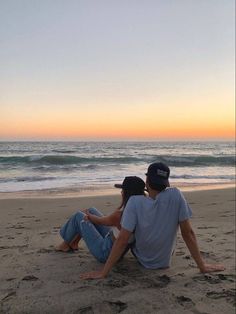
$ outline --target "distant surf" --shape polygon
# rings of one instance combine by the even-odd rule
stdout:
[[[145,178],[147,165],[158,160],[169,165],[171,169],[171,183],[183,185],[200,184],[232,183],[235,179],[235,146],[233,141],[229,142],[86,142],[0,142],[0,192],[5,192],[62,188],[83,188],[101,185],[110,187],[116,182],[120,182],[127,175],[137,175]]]

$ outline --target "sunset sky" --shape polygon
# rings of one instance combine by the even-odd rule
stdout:
[[[235,123],[234,74],[235,70],[234,49],[234,0],[131,0],[125,1],[99,0],[0,0],[0,140],[64,140],[99,139],[233,139]]]

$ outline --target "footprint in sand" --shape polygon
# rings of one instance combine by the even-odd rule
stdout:
[[[112,288],[121,288],[126,286],[129,285],[129,282],[121,279],[122,280],[118,279],[113,279],[103,282],[99,282],[98,285],[101,286],[106,286]]]
[[[215,256],[216,255],[212,252],[210,252],[200,251],[201,255],[206,258],[214,258]]]
[[[76,282],[77,281],[64,280],[59,281],[64,284],[71,284],[69,283],[75,284]]]
[[[11,249],[11,247],[10,246],[2,245],[4,246],[0,246],[0,250],[4,250]]]
[[[175,254],[176,256],[180,256],[185,255],[185,252],[181,251],[176,251]]]
[[[13,277],[11,278],[7,278],[6,281],[12,281],[16,279],[17,278]]]
[[[231,282],[235,282],[236,276],[235,274],[218,274],[219,279],[224,280]]]
[[[3,301],[5,301],[11,297],[16,296],[16,291],[14,290],[9,292],[1,299],[1,303]]]
[[[230,230],[232,231],[229,231],[223,234],[227,235],[230,234],[234,234],[235,230]]]
[[[40,249],[36,252],[39,253],[50,253],[54,251],[54,249],[49,249],[44,248]]]
[[[207,275],[203,275],[205,276],[196,276],[192,278],[194,280],[192,281],[201,282],[207,282],[211,284],[217,284],[221,282],[221,281],[218,277]]]
[[[146,288],[163,288],[167,286],[170,282],[170,277],[166,275],[161,275],[163,276],[158,276],[158,277],[153,279],[151,278],[145,278],[141,279],[141,284]]]
[[[235,300],[236,293],[236,289],[231,289],[227,290],[223,289],[221,292],[213,291],[207,292],[206,295],[208,298],[215,299],[219,299],[223,298],[227,300],[227,302],[231,303],[234,307],[236,304],[236,298]]]
[[[182,295],[183,296],[177,296],[176,298],[178,303],[183,306],[188,305],[195,305],[195,304],[192,300],[191,298],[187,297],[186,297]]]
[[[235,275],[233,274],[213,274],[215,275],[210,275],[196,276],[192,277],[193,281],[202,282],[207,282],[211,284],[217,284],[222,282],[223,281],[235,282]]]
[[[0,246],[0,250],[9,249],[16,249],[14,248],[20,249],[28,247],[28,245],[22,245],[20,246]]]
[[[210,239],[206,239],[205,242],[212,242],[214,240]]]
[[[28,275],[24,277],[20,280],[25,281],[35,281],[39,280],[39,278],[33,275]]]
[[[15,225],[11,227],[9,227],[17,230],[24,229],[28,230],[31,229],[20,224],[16,224],[18,225]]]
[[[104,301],[100,303],[95,303],[95,304],[82,307],[77,310],[76,313],[83,314],[105,313],[115,314],[116,313],[120,313],[125,310],[128,306],[126,303],[119,301]]]

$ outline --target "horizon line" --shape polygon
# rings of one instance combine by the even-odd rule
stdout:
[[[59,139],[47,139],[43,138],[35,139],[36,138],[30,139],[1,139],[0,137],[0,143],[9,142],[159,142],[184,142],[188,141],[199,142],[208,142],[206,141],[219,142],[226,141],[230,142],[235,141],[235,137],[233,138],[181,138],[139,138],[141,139],[135,138],[126,138],[128,139],[120,138],[80,138],[72,139],[74,138],[68,139],[63,138]]]

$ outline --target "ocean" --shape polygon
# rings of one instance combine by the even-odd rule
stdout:
[[[145,173],[149,164],[158,161],[164,162],[171,168],[170,181],[173,186],[195,186],[199,185],[235,183],[235,143],[231,141],[219,142],[185,141],[183,142],[0,142],[0,192],[33,191],[55,190],[62,191],[80,191],[112,188],[115,183],[122,182],[125,176],[134,175],[141,176],[145,181]]]

